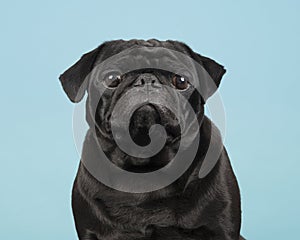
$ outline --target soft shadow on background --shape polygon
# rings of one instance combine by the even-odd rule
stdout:
[[[295,1],[250,1],[246,2],[228,1],[210,3],[206,1],[152,1],[148,2],[134,1],[80,1],[54,1],[46,3],[41,1],[13,1],[2,3],[0,16],[1,36],[1,118],[0,231],[0,239],[41,239],[45,240],[62,239],[76,239],[70,205],[71,188],[79,160],[72,137],[72,115],[74,106],[66,99],[57,77],[84,53],[94,48],[104,41],[113,39],[150,38],[182,40],[196,51],[212,58],[225,65],[227,71],[220,88],[227,114],[227,131],[225,143],[241,188],[243,212],[242,234],[248,239],[268,239],[277,240],[298,238],[300,217],[299,168],[300,164],[299,129],[300,116],[299,105],[300,73],[299,69],[300,17],[300,3]]]

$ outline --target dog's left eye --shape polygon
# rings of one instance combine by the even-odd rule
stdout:
[[[108,74],[105,78],[104,80],[106,85],[111,88],[114,88],[118,86],[121,81],[121,76],[117,74],[111,73],[113,74]]]
[[[185,89],[189,86],[189,82],[188,81],[185,77],[178,75],[174,75],[172,79],[172,82],[175,87],[180,90],[184,90]]]

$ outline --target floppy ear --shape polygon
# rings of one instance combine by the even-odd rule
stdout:
[[[85,54],[73,65],[62,74],[60,75],[59,79],[65,92],[71,101],[75,103],[79,102],[83,97],[85,93],[87,86],[87,81],[84,81],[87,75],[91,72],[98,55],[100,50],[100,47],[97,48]]]
[[[213,95],[219,86],[222,78],[226,71],[223,66],[218,63],[215,61],[207,57],[201,55],[195,52],[187,45],[185,43],[173,41],[168,41],[171,42],[176,46],[182,47],[189,53],[191,57],[201,65],[203,66],[204,70],[208,73],[209,77],[208,78],[207,74],[200,73],[199,79],[200,81],[200,87],[202,91],[201,94],[203,95],[202,97],[205,102],[211,95]],[[213,81],[210,80],[212,79]]]
[[[202,56],[198,54],[200,57],[203,64],[203,66],[213,80],[217,88],[219,87],[221,80],[226,71],[224,67],[215,61],[207,57]],[[209,95],[210,96],[215,92],[209,92],[208,96]]]
[[[213,95],[218,88],[220,84],[222,78],[226,71],[224,67],[215,61],[207,57],[205,57],[199,54],[196,54],[198,60],[202,65],[206,72],[207,72],[211,79],[207,78],[206,77],[204,81],[201,81],[200,85],[203,90],[204,88],[203,95],[205,95],[201,97],[203,97],[205,101],[211,96]],[[213,81],[210,80],[212,79]]]

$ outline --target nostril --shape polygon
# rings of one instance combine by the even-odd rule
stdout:
[[[158,84],[158,80],[156,76],[152,74],[146,73],[145,74],[141,74],[136,80],[134,84],[134,86],[145,86],[147,84],[156,85],[157,82]]]
[[[134,85],[135,86],[141,86],[145,85],[145,82],[144,78],[139,78]]]

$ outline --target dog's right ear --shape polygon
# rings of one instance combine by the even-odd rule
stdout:
[[[85,54],[73,65],[62,74],[60,75],[59,80],[60,80],[64,90],[70,100],[75,103],[80,102],[83,97],[87,88],[87,81],[85,81],[86,76],[92,71],[95,62],[103,46],[103,43],[102,45],[95,49]]]

